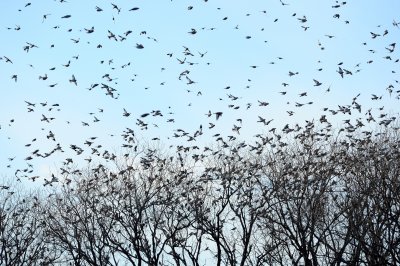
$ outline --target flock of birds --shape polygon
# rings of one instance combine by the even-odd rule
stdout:
[[[34,9],[38,2],[32,1],[15,10],[1,11],[19,14],[1,31],[11,42],[9,49],[2,49],[0,56],[1,84],[11,90],[19,90],[19,97],[25,98],[21,102],[11,99],[17,109],[23,102],[26,113],[16,119],[17,110],[1,110],[0,138],[16,150],[0,148],[2,153],[8,151],[6,162],[1,162],[2,171],[9,168],[17,180],[42,180],[45,186],[60,182],[70,182],[69,175],[79,175],[80,171],[76,164],[115,161],[120,155],[112,149],[119,146],[125,151],[136,148],[141,135],[147,142],[166,143],[179,154],[186,151],[199,151],[194,160],[199,160],[204,152],[212,150],[213,142],[228,148],[230,142],[245,140],[241,145],[252,147],[257,151],[283,134],[299,131],[303,122],[301,109],[317,105],[322,114],[315,114],[315,109],[304,110],[314,118],[305,122],[305,129],[315,123],[332,125],[336,115],[343,126],[342,131],[353,132],[374,122],[382,126],[390,126],[397,118],[396,109],[386,112],[385,106],[373,107],[387,102],[398,102],[400,98],[400,86],[396,76],[399,69],[398,49],[394,40],[400,36],[400,19],[391,18],[392,22],[364,32],[365,39],[357,45],[370,56],[364,61],[352,66],[343,60],[332,66],[325,66],[321,58],[313,74],[321,77],[302,77],[310,83],[298,86],[303,70],[286,69],[282,74],[273,68],[290,60],[283,51],[264,64],[247,64],[244,73],[239,75],[220,68],[221,62],[213,59],[213,44],[197,43],[195,38],[212,41],[215,31],[240,32],[241,26],[231,16],[221,15],[230,8],[218,7],[220,23],[233,23],[231,28],[221,25],[201,27],[186,24],[187,31],[177,33],[193,47],[176,40],[172,49],[165,36],[153,36],[154,29],[137,29],[124,16],[136,16],[149,10],[135,6],[127,7],[125,2],[101,1],[89,10],[79,10],[78,17],[70,7],[75,1],[58,0],[51,3],[68,13],[56,14],[44,7]],[[255,54],[264,54],[259,47],[269,51],[268,43],[274,40],[259,40],[257,33],[271,31],[268,27],[279,27],[280,21],[289,18],[295,21],[293,30],[307,39],[314,26],[308,15],[292,12],[290,1],[278,0],[275,8],[286,18],[274,17],[274,12],[267,9],[252,13],[244,13],[240,21],[254,15],[267,20],[268,26],[254,29],[252,34],[241,36],[242,41],[257,41]],[[373,66],[378,63],[385,66],[376,75],[387,74],[392,78],[384,88],[378,88],[372,95],[363,91],[364,84],[357,84],[360,89],[351,98],[321,106],[321,102],[330,97],[335,90],[341,96],[340,88],[335,88],[332,83],[350,79],[368,69],[376,70]],[[351,27],[352,21],[340,13],[353,3],[333,0],[329,7],[332,13],[331,24],[340,23],[341,27]],[[329,52],[330,42],[339,36],[326,31],[313,49],[315,54]],[[29,21],[24,16],[34,19],[49,35],[63,36],[60,41],[27,32]],[[85,14],[107,18],[102,27],[92,26],[92,21],[85,21]],[[60,159],[56,171],[44,171],[34,166]],[[207,10],[212,1],[205,1],[188,7],[183,12],[193,12],[200,7]],[[275,76],[283,77],[278,87],[269,88],[265,81]],[[161,66],[149,66],[146,57],[137,52],[147,51]],[[141,68],[155,67],[155,72],[147,75],[150,80],[143,81]],[[78,118],[79,113],[101,101],[102,105]],[[29,81],[42,90],[37,93],[20,88],[30,86]],[[14,126],[22,130],[23,137],[17,139],[11,132]],[[268,89],[256,91],[257,96],[246,97],[260,84]],[[209,76],[211,81],[217,76],[214,87],[204,88]],[[174,87],[185,88],[179,92],[169,93]],[[44,101],[37,100],[40,95],[49,95]],[[107,112],[120,114],[107,119]],[[92,49],[100,58],[90,58]],[[245,80],[243,90],[233,83],[241,83]],[[94,170],[102,169],[104,163],[98,163]],[[32,140],[21,145],[21,138]],[[246,55],[249,51],[242,50],[235,52]],[[153,85],[137,88],[145,82]],[[159,107],[153,107],[154,102],[163,104]],[[125,126],[119,131],[118,123]],[[75,139],[70,141],[69,135],[74,135]],[[321,74],[327,72],[328,80]],[[32,129],[39,125],[38,132]],[[229,81],[225,86],[218,84]],[[71,92],[71,87],[79,89]],[[1,189],[9,188],[2,184]],[[78,69],[83,72],[73,73]]]

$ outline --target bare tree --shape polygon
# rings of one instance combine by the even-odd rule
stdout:
[[[14,183],[6,185],[2,185],[0,192],[0,265],[38,265],[42,264],[47,265],[53,263],[57,258],[57,253],[50,250],[45,241],[44,228],[40,211],[40,202],[37,193],[21,193],[21,187]]]
[[[101,191],[97,189],[96,181],[88,179],[80,181],[74,188],[66,186],[59,191],[55,191],[54,194],[50,194],[48,202],[43,207],[44,221],[46,228],[46,235],[48,240],[54,247],[62,252],[63,256],[59,261],[63,263],[68,262],[72,262],[76,265],[112,265],[112,255],[107,240],[108,231],[112,225],[108,221],[107,216],[101,216],[99,200]]]
[[[336,265],[397,265],[400,261],[400,174],[400,139],[396,129],[386,128],[374,135],[351,129],[347,134],[333,133],[329,125],[318,130],[311,122],[302,127],[285,127],[286,135],[275,133],[263,135],[259,134],[256,142],[251,144],[220,139],[219,144],[199,154],[196,150],[179,146],[174,155],[157,148],[136,147],[120,156],[111,156],[107,164],[90,164],[83,170],[63,169],[70,174],[59,178],[63,185],[54,187],[45,197],[32,194],[20,194],[12,187],[2,185],[0,260],[3,265],[71,264],[78,265],[224,265]]]

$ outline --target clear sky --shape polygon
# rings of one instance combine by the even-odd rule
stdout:
[[[239,140],[252,141],[254,134],[266,132],[275,127],[279,130],[287,124],[303,124],[305,120],[317,120],[325,114],[335,127],[340,127],[344,119],[364,117],[369,108],[377,118],[380,113],[399,114],[399,44],[392,45],[400,40],[400,0],[371,1],[364,0],[334,1],[307,0],[301,1],[226,1],[222,0],[196,1],[123,1],[33,0],[28,1],[0,1],[0,92],[0,176],[13,176],[17,169],[26,169],[27,163],[32,164],[32,172],[24,175],[46,177],[60,167],[65,158],[73,158],[77,163],[84,158],[95,157],[84,143],[89,137],[96,137],[93,146],[102,145],[99,150],[120,151],[122,142],[121,133],[127,128],[133,129],[138,138],[148,142],[159,142],[166,147],[170,145],[206,145],[215,141],[213,135],[234,136]],[[362,105],[362,113],[352,108],[352,115],[334,115],[328,110],[338,110],[338,106],[351,105],[353,97],[359,95],[356,101]],[[36,157],[31,153],[38,149],[41,155],[52,150],[58,142],[65,152],[58,152],[47,158]],[[174,138],[177,129],[181,129],[193,136],[202,124],[203,134],[188,142],[189,136]],[[70,149],[70,145],[76,145],[86,150],[79,157]],[[268,125],[258,122],[260,117],[273,121]],[[106,95],[105,85],[113,89],[113,95]],[[148,124],[147,129],[142,129],[137,118]],[[352,72],[340,77],[339,68]],[[215,112],[223,112],[222,116],[216,121]],[[55,134],[55,141],[48,137],[50,131]],[[372,94],[383,98],[372,101]],[[240,127],[239,134],[231,129]],[[260,106],[260,102],[267,102],[268,106]],[[130,115],[124,116],[124,108]],[[24,160],[31,155],[33,160]],[[211,110],[211,118],[206,115]]]

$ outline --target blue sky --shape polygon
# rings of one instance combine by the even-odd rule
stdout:
[[[389,53],[390,44],[399,41],[400,31],[392,22],[400,22],[400,2],[395,0],[381,1],[304,1],[283,1],[289,5],[282,5],[280,1],[87,1],[69,0],[65,2],[49,0],[0,1],[0,32],[2,40],[0,47],[0,91],[0,175],[13,176],[15,171],[27,167],[24,159],[37,149],[42,153],[52,150],[57,142],[66,150],[47,159],[35,158],[29,162],[35,166],[31,175],[45,176],[59,168],[63,159],[72,157],[77,161],[93,156],[89,149],[77,158],[69,147],[72,143],[86,149],[84,143],[89,137],[97,137],[94,145],[102,145],[101,150],[121,150],[121,133],[129,126],[144,143],[158,137],[162,146],[177,145],[206,145],[213,142],[213,135],[233,136],[251,142],[255,134],[269,131],[273,127],[280,129],[285,125],[303,124],[305,120],[319,119],[325,113],[334,126],[340,127],[344,119],[363,117],[368,108],[377,116],[383,112],[397,115],[399,110],[396,90],[400,90],[399,77],[398,47]],[[337,110],[339,105],[350,105],[353,97],[360,93],[357,100],[362,106],[362,114],[353,109],[352,115],[331,115],[321,109]],[[196,138],[196,142],[188,142],[186,137],[172,138],[177,129],[183,129],[193,135],[202,124],[204,134]],[[86,89],[97,83],[103,83],[116,89],[115,100],[105,94],[100,85],[91,90]],[[224,112],[220,120],[204,115],[209,112]],[[257,123],[258,115],[273,122],[267,126]],[[148,124],[148,130],[142,130],[136,124],[138,118]],[[341,68],[351,71],[353,75],[340,76],[336,71]],[[159,109],[163,116],[139,116]],[[35,103],[34,112],[28,112],[26,101]],[[50,130],[56,134],[56,142],[46,138]],[[41,120],[43,115],[54,118],[50,123]],[[241,127],[239,135],[231,130],[234,125]],[[371,94],[382,96],[381,100],[371,100]],[[37,46],[24,51],[27,42]],[[123,108],[132,114],[128,117],[123,116]],[[386,88],[390,85],[394,87],[391,96]],[[116,35],[117,41],[109,37],[109,31]],[[268,102],[269,106],[259,106],[259,101]],[[73,74],[78,85],[69,82]],[[373,40],[370,31],[380,35]],[[300,74],[289,77],[289,71]],[[142,44],[144,49],[137,49],[136,44]],[[323,84],[316,87],[313,79]],[[112,3],[118,6],[120,12],[113,8]],[[307,91],[306,98],[298,95]],[[96,6],[102,8],[101,12],[96,12]],[[17,82],[10,78],[17,74]],[[87,122],[91,126],[83,126],[81,122]],[[13,63],[6,62],[5,57],[11,59]],[[47,80],[38,79],[47,74]],[[305,105],[296,108],[296,102]],[[94,33],[85,32],[93,27]],[[190,72],[179,77],[184,70]],[[52,104],[59,104],[48,111]],[[127,38],[122,41],[117,35]],[[136,6],[140,9],[128,11]],[[210,123],[216,124],[209,130]],[[295,112],[290,117],[288,111]],[[48,102],[44,107],[39,104]],[[12,162],[7,159],[16,157]]]

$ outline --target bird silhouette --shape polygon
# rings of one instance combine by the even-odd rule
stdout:
[[[68,81],[71,83],[75,84],[77,87],[77,84],[78,86],[77,81],[74,75],[72,75],[72,78]]]

